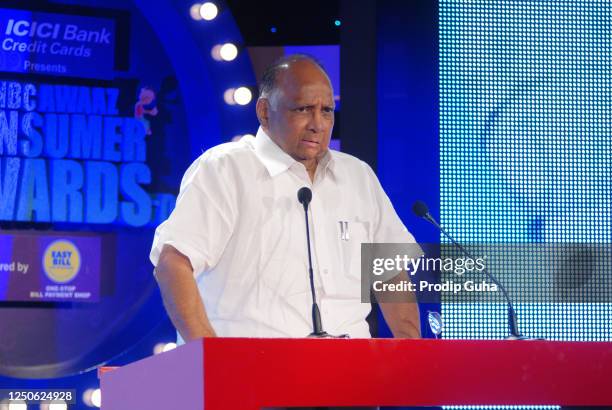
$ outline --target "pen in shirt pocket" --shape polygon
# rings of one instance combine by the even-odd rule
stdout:
[[[348,241],[350,238],[349,234],[349,230],[348,221],[339,221],[340,227],[340,239],[344,241]]]

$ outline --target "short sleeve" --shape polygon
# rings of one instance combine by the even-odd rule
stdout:
[[[224,159],[211,159],[206,153],[189,167],[183,178],[175,207],[168,219],[157,227],[150,255],[151,261],[156,267],[164,245],[171,245],[190,260],[195,276],[214,267],[220,258],[233,231],[236,212],[233,197],[233,185],[226,172],[228,168],[219,163]]]
[[[375,208],[375,219],[373,225],[373,237],[372,239],[374,243],[416,243],[414,236],[407,229],[397,214],[391,202],[382,187],[377,177],[371,168],[365,163],[363,163],[368,174],[368,178]]]

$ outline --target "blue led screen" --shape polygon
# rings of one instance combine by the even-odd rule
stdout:
[[[612,3],[607,0],[574,1],[458,0],[439,0],[440,182],[440,211],[442,224],[460,241],[467,243],[610,244],[612,231],[612,37]],[[521,303],[516,305],[521,331],[527,336],[558,340],[612,340],[612,303],[543,303],[534,298],[533,303]],[[445,322],[444,338],[503,338],[508,334],[505,304],[453,304],[452,295],[442,295],[442,316]],[[510,260],[515,273],[534,274],[531,260]],[[610,264],[598,266],[598,274],[605,278],[602,291],[610,294]],[[571,280],[577,269],[559,269],[555,274]],[[573,259],[570,255],[557,265]]]

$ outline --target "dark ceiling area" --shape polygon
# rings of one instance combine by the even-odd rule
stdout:
[[[226,0],[239,27],[246,46],[310,45],[339,44],[342,25],[337,26],[334,21],[339,20],[340,0],[310,0],[305,2],[281,0]]]

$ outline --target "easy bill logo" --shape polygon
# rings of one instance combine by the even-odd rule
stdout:
[[[68,283],[78,275],[81,265],[81,258],[79,250],[73,242],[64,239],[52,242],[46,249],[43,255],[43,269],[48,277],[56,283]]]

